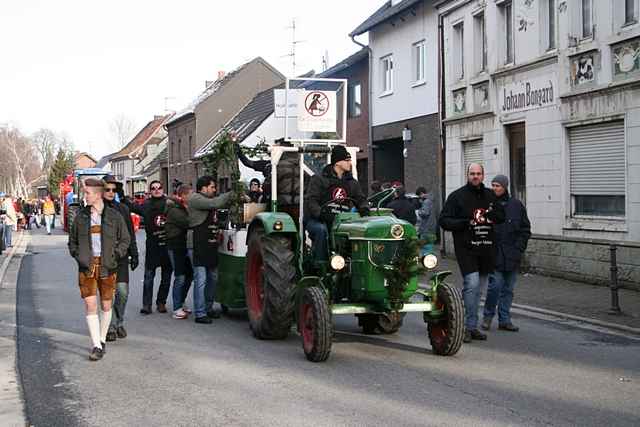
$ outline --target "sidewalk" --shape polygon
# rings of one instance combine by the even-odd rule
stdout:
[[[30,237],[25,231],[14,235],[14,246],[4,251],[0,256],[0,418],[2,426],[24,426],[26,422],[20,384],[17,371],[16,360],[16,285],[20,264]]]
[[[611,303],[611,293],[608,287],[599,286],[539,275],[527,274],[519,274],[514,293],[514,308],[522,304],[524,309],[533,308],[554,311],[569,315],[593,319],[600,322],[612,323],[620,326],[640,329],[640,292],[623,289],[619,289],[619,303],[622,311],[622,315],[612,315],[607,313]],[[457,263],[454,258],[442,258],[437,269],[453,271],[448,281],[462,288],[462,280]],[[486,293],[483,289],[483,298]]]

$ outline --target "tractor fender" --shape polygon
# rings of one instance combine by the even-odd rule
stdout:
[[[431,287],[431,288],[434,292],[440,284],[443,283],[446,278],[447,277],[452,274],[452,272],[447,270],[443,271],[441,271],[433,274],[430,279]]]
[[[265,235],[269,235],[277,233],[280,234],[286,234],[296,236],[296,243],[297,241],[297,228],[295,223],[289,214],[282,212],[261,212],[256,215],[249,225],[247,232],[247,244],[253,230],[256,226],[262,226],[265,231]]]

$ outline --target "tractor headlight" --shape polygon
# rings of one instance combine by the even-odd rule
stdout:
[[[283,230],[283,225],[282,221],[277,220],[273,225],[273,229],[276,231],[280,231]]]
[[[435,268],[437,266],[438,262],[438,261],[437,257],[433,254],[426,254],[422,259],[422,263],[424,267],[430,270]]]
[[[330,260],[330,264],[331,268],[335,271],[339,271],[345,268],[346,264],[345,258],[340,255],[333,255]]]
[[[391,234],[393,238],[397,239],[401,239],[404,235],[404,228],[402,225],[398,224],[394,224],[391,228]]]

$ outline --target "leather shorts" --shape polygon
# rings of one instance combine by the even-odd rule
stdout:
[[[94,257],[92,260],[91,266],[88,272],[79,272],[79,286],[82,299],[92,296],[96,296],[99,289],[101,300],[112,300],[115,292],[116,284],[116,272],[105,277],[100,277],[101,264],[100,263],[100,257]]]

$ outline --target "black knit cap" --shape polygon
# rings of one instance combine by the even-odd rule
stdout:
[[[337,145],[332,148],[331,155],[331,164],[333,165],[340,161],[345,160],[351,159],[351,156],[344,146],[341,145]]]

